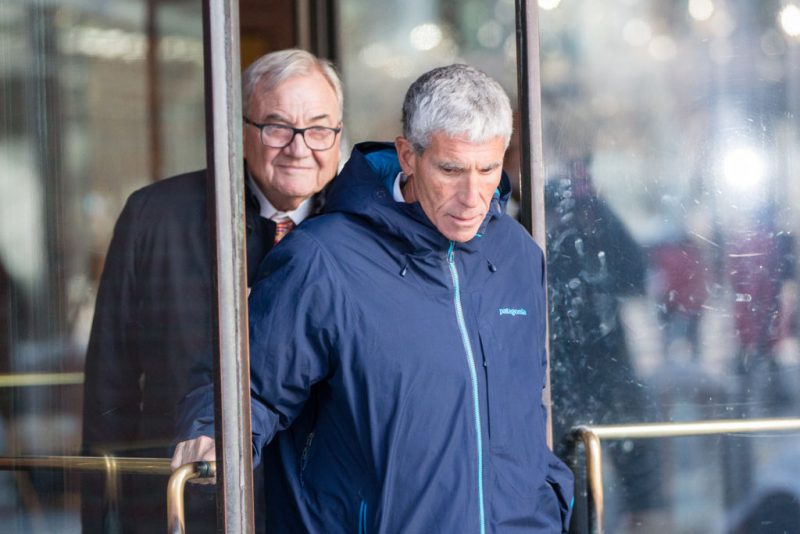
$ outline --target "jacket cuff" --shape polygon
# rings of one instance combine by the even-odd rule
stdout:
[[[176,427],[176,443],[197,438],[201,436],[215,438],[214,413],[214,391],[213,384],[207,384],[193,390],[184,397],[178,405]]]

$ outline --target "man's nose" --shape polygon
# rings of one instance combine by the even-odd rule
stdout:
[[[291,142],[283,150],[290,155],[297,158],[302,158],[308,156],[311,152],[306,143],[303,134],[299,132],[295,132]]]
[[[461,201],[465,206],[474,207],[480,205],[481,197],[481,191],[479,177],[476,173],[469,173],[466,177],[461,189]]]

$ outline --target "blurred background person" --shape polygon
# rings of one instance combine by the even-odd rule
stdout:
[[[764,400],[769,410],[790,408],[792,397],[781,375],[781,370],[776,351],[778,343],[792,333],[792,324],[795,313],[790,283],[795,277],[794,248],[791,235],[778,229],[774,219],[774,210],[767,207],[729,228],[725,240],[725,269],[731,289],[734,328],[737,344],[734,365],[736,373],[743,378],[740,401]]]
[[[547,233],[548,294],[554,443],[558,455],[567,454],[566,439],[572,427],[581,424],[615,424],[652,419],[653,405],[646,395],[632,361],[620,316],[619,297],[644,294],[646,259],[643,250],[632,237],[622,222],[595,191],[589,173],[590,155],[568,161],[565,173],[556,175],[547,182],[545,190]],[[620,441],[608,444],[621,494],[622,512],[631,524],[642,521],[645,516],[661,504],[659,463],[653,443]]]
[[[672,343],[681,340],[686,340],[692,361],[699,362],[702,351],[700,340],[700,324],[704,305],[708,297],[708,267],[705,261],[701,247],[686,234],[682,233],[674,238],[665,240],[649,248],[648,254],[652,272],[651,286],[658,312],[658,318],[662,333],[664,355],[667,361],[671,354]]]

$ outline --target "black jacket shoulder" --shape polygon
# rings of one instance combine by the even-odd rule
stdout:
[[[134,210],[142,216],[153,216],[162,217],[172,215],[183,218],[188,213],[197,213],[198,209],[206,210],[207,198],[206,171],[200,170],[193,172],[179,175],[161,180],[148,185],[134,192],[129,198],[128,202]]]

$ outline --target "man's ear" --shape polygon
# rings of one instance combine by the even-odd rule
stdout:
[[[395,145],[400,165],[403,172],[406,176],[413,176],[416,163],[416,159],[417,155],[411,143],[405,138],[399,135],[395,140]]]

